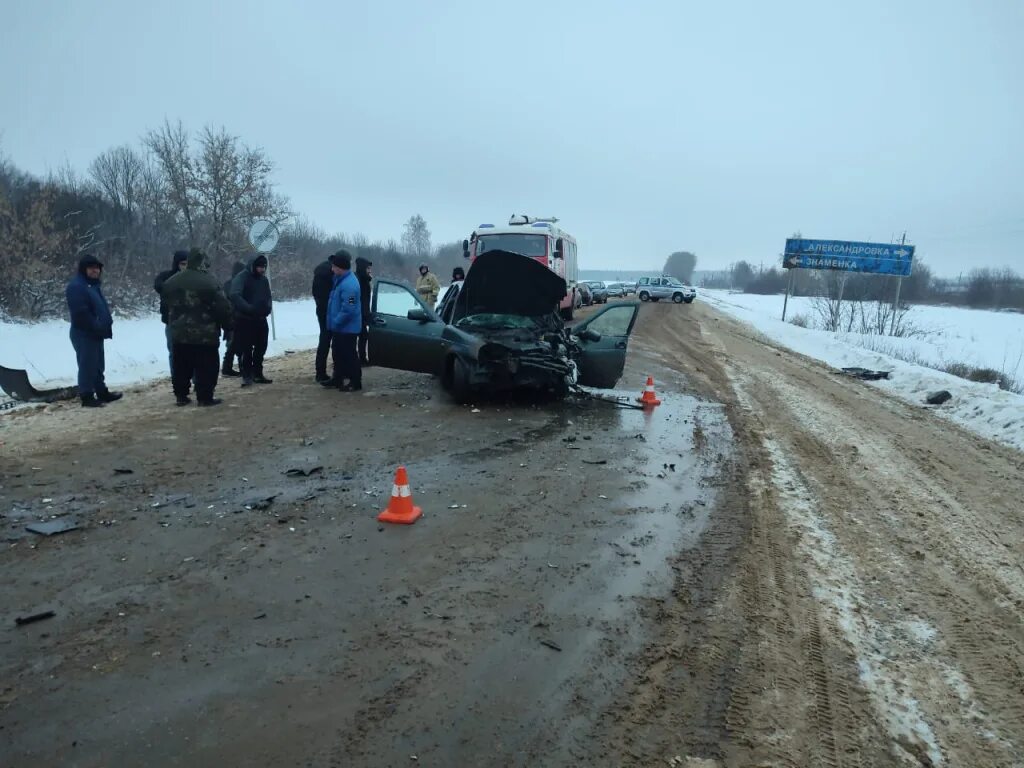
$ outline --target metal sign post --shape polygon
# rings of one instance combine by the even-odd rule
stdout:
[[[902,284],[903,275],[899,275],[897,282],[897,286],[893,304],[891,324],[890,327],[890,336],[894,335]],[[901,246],[905,244],[906,233],[904,233],[901,239]]]
[[[268,281],[268,286],[272,287],[270,280],[269,257],[279,241],[280,233],[277,225],[268,220],[257,220],[250,226],[248,234],[249,242],[253,249],[267,257],[268,263],[266,276]],[[276,325],[272,305],[271,307],[271,318],[272,338],[276,341]]]
[[[789,296],[792,292],[792,290],[794,279],[794,271],[790,269],[786,292],[784,300],[784,305],[782,313],[782,321],[785,323]]]

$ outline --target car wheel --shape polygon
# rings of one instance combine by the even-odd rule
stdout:
[[[639,298],[641,302],[646,302],[650,300],[650,294],[646,291],[641,291],[639,294]]]
[[[677,292],[673,294],[672,299],[674,303],[682,303],[684,299],[683,294]]]
[[[466,404],[470,402],[472,397],[472,388],[470,382],[469,366],[460,357],[456,357],[453,362],[451,373],[451,386],[450,390],[454,401],[458,404]]]

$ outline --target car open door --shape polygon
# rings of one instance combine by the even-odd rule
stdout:
[[[383,280],[375,280],[371,305],[368,338],[368,355],[372,365],[424,373],[440,373],[442,359],[441,334],[445,326],[431,308],[426,307],[412,289],[402,284]]]
[[[640,304],[633,302],[615,304],[605,308],[574,329],[573,333],[578,336],[586,330],[594,331],[601,336],[597,341],[580,339],[583,352],[578,362],[580,370],[579,383],[586,386],[601,388],[611,388],[615,386],[623,373],[629,337],[634,327]]]

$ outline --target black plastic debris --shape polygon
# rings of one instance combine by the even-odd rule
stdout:
[[[848,376],[861,380],[870,381],[886,379],[890,378],[890,371],[876,371],[858,367],[841,368],[842,373]]]
[[[27,525],[25,529],[30,532],[45,536],[50,536],[74,530],[78,528],[77,522],[68,518],[60,518],[52,520],[46,521],[41,521]]]
[[[22,626],[44,620],[55,617],[55,612],[51,610],[42,612],[23,617],[16,617],[15,622],[17,626]]]
[[[133,474],[134,470],[130,468],[125,468],[114,468],[113,470],[115,474]]]
[[[941,405],[952,399],[952,395],[949,391],[943,390],[933,392],[927,395],[926,399],[926,403],[932,405]]]

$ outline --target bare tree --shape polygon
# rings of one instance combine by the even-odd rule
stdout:
[[[180,121],[174,126],[167,119],[160,129],[150,132],[143,140],[145,145],[153,155],[163,175],[166,186],[167,197],[181,217],[190,242],[194,243],[196,210],[195,171],[190,151],[190,137]]]
[[[409,219],[405,225],[402,237],[402,248],[408,254],[418,259],[427,259],[431,252],[431,234],[422,215],[416,214]]]
[[[143,158],[130,146],[123,145],[102,153],[90,164],[89,175],[100,191],[113,206],[129,220],[135,215],[138,208],[145,165]]]
[[[262,149],[244,146],[238,137],[230,135],[222,128],[217,131],[207,126],[199,137],[200,151],[197,161],[196,188],[198,201],[209,227],[209,250],[214,254],[226,253],[232,250],[229,246],[232,230],[241,231],[243,220],[269,214],[278,207],[270,180],[273,165]]]

